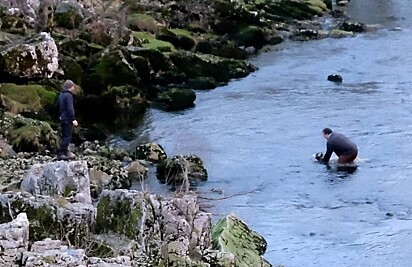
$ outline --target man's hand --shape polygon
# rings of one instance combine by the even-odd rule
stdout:
[[[320,152],[315,154],[315,158],[319,161],[323,160],[323,155],[324,157],[323,153]]]
[[[73,120],[72,123],[75,127],[79,125],[78,124],[77,120]]]

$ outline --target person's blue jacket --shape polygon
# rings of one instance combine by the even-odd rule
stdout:
[[[71,122],[75,120],[75,114],[74,107],[73,94],[68,90],[64,90],[60,93],[59,98],[59,102],[60,120],[63,122]]]

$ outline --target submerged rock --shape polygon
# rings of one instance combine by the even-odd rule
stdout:
[[[327,79],[327,80],[332,82],[341,83],[343,80],[342,76],[338,74],[332,74],[328,76]]]

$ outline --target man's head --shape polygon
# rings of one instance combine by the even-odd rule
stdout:
[[[329,128],[324,128],[322,131],[323,137],[326,139],[328,139],[330,135],[333,131]]]
[[[70,80],[66,80],[63,86],[63,90],[67,90],[73,93],[75,92],[75,86],[74,82]]]

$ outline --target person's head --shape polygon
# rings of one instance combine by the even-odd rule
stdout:
[[[328,139],[330,135],[333,131],[329,128],[324,128],[322,131],[323,137],[326,139]]]
[[[73,93],[75,93],[75,86],[74,82],[70,80],[66,80],[63,86],[63,90],[67,90]]]

